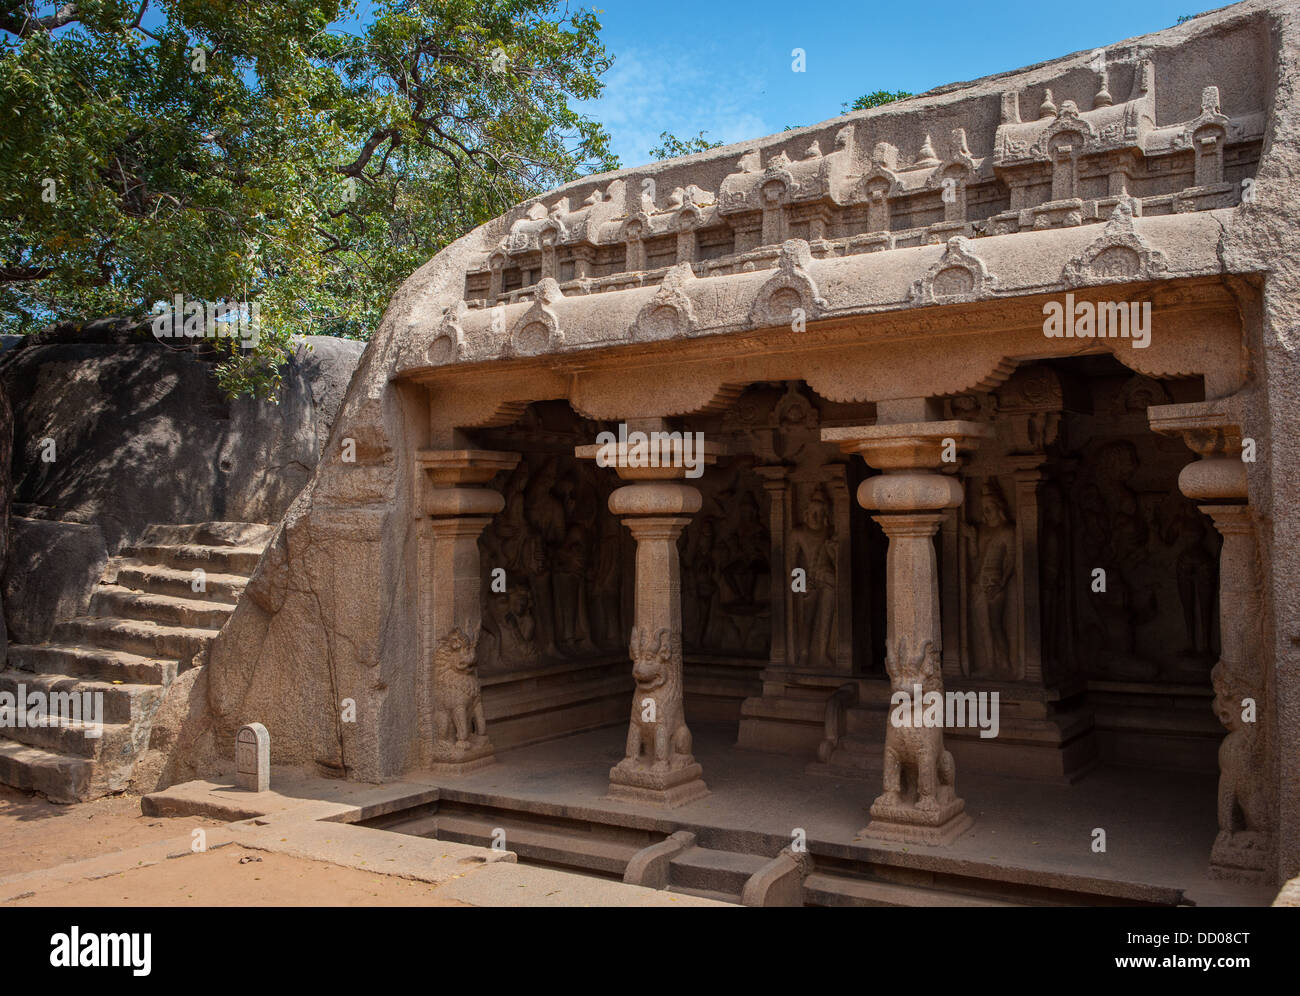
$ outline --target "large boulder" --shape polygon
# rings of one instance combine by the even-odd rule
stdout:
[[[3,353],[0,376],[12,402],[14,423],[13,500],[26,515],[98,525],[111,554],[133,540],[151,523],[215,521],[276,522],[309,479],[364,345],[328,337],[302,337],[284,367],[278,404],[247,398],[228,400],[212,377],[211,360],[188,349],[175,350],[154,341],[100,335],[76,342],[37,336]]]
[[[35,644],[48,640],[57,621],[85,615],[94,588],[107,564],[108,555],[103,534],[96,525],[14,516],[10,521],[12,540],[3,572],[3,602],[9,637],[14,643]]]
[[[120,323],[102,322],[75,329],[66,326],[0,346],[0,512],[14,501],[13,533],[0,528],[0,570],[4,620],[0,621],[0,654],[5,646],[5,621],[12,641],[31,643],[47,640],[56,622],[84,613],[108,558],[139,539],[151,524],[226,521],[275,523],[311,476],[365,344],[328,337],[302,337],[282,369],[278,403],[248,398],[226,399],[213,378],[213,357],[190,348],[171,349]],[[7,435],[5,395],[12,406],[12,437]]]

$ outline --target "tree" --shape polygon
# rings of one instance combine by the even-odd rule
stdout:
[[[724,144],[720,141],[711,141],[706,138],[706,132],[702,130],[694,137],[683,140],[666,131],[660,133],[660,144],[650,149],[649,154],[652,160],[659,160],[676,158],[719,147]]]
[[[911,92],[900,90],[891,92],[886,90],[878,90],[855,99],[851,106],[843,105],[845,110],[863,110],[876,107],[899,100],[914,96]]]
[[[444,245],[524,198],[594,170],[617,168],[604,131],[569,105],[598,95],[609,60],[593,12],[570,13],[558,0],[377,0],[369,25],[348,30],[356,0],[74,0],[57,4],[0,0],[0,329],[26,333],[53,321],[117,314],[140,317],[172,299],[247,302],[260,308],[261,335],[255,349],[240,349],[238,339],[217,339],[219,381],[230,392],[273,392],[289,335],[314,332],[368,339],[396,285]]]

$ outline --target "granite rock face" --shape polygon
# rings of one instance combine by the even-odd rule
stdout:
[[[108,552],[102,531],[96,525],[28,518],[16,516],[10,519],[12,542],[3,579],[3,591],[7,625],[11,642],[27,644],[42,643],[48,639],[57,621],[86,614],[92,591],[108,562]]]
[[[226,400],[217,388],[206,363],[156,344],[57,342],[43,345],[37,340],[7,352],[0,370],[12,399],[17,447],[14,501],[37,517],[96,524],[113,551],[155,522],[276,521],[308,479],[363,345],[327,337],[304,339],[284,373],[284,385],[278,406],[249,399]]]
[[[1182,437],[1204,462],[1227,457],[1223,441],[1249,435],[1259,450],[1241,482],[1212,495],[1183,486],[1186,498],[1249,503],[1260,578],[1255,630],[1223,639],[1236,658],[1213,679],[1223,700],[1245,684],[1266,703],[1262,726],[1220,758],[1232,785],[1248,772],[1267,798],[1245,822],[1230,804],[1220,818],[1224,851],[1276,882],[1300,869],[1300,654],[1296,591],[1300,581],[1300,467],[1293,430],[1300,412],[1300,222],[1294,177],[1300,174],[1300,14],[1290,2],[1250,0],[1159,33],[1074,55],[741,145],[575,182],[516,208],[440,252],[401,286],[364,355],[311,479],[290,505],[236,612],[212,647],[207,683],[214,745],[224,759],[244,723],[267,725],[274,760],[375,781],[435,763],[434,647],[453,628],[478,639],[481,568],[472,542],[508,503],[495,494],[517,461],[489,452],[487,433],[517,423],[533,403],[564,400],[583,419],[653,426],[726,412],[750,384],[799,381],[830,405],[860,406],[862,426],[841,423],[833,439],[898,485],[870,487],[862,504],[933,526],[964,498],[922,458],[940,419],[991,421],[981,409],[941,415],[942,404],[1007,387],[1019,365],[1101,353],[1148,380],[1195,382],[1204,399],[1186,404],[1140,392],[1131,401],[1161,434]],[[1054,338],[1042,322],[1046,297],[1104,298],[1107,293],[1158,297],[1149,343]],[[944,630],[928,562],[914,572],[925,595],[891,592],[888,625],[911,618],[912,652]],[[1106,451],[1099,489],[1125,498],[1132,460],[1122,444]],[[1020,682],[1047,682],[1039,662],[1012,661],[990,640],[988,656]],[[660,600],[671,646],[681,627],[675,566]],[[984,565],[1002,542],[1005,515],[991,513],[977,544]],[[1250,581],[1236,576],[1221,592],[1249,600]],[[1020,456],[1043,443],[1038,439],[996,444]],[[1254,554],[1233,553],[1232,570],[1250,572]],[[691,510],[668,514],[681,529]],[[954,784],[947,758],[938,781]]]

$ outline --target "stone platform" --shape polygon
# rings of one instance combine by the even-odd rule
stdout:
[[[666,834],[683,829],[701,831],[718,846],[777,853],[801,827],[812,852],[837,860],[868,857],[929,874],[963,871],[992,882],[1036,888],[1087,886],[1098,890],[1097,903],[1107,889],[1116,889],[1115,901],[1177,889],[1196,905],[1267,905],[1277,890],[1211,880],[1207,858],[1217,832],[1213,776],[1102,765],[1074,784],[1054,784],[959,772],[958,787],[974,826],[944,847],[897,843],[860,837],[879,787],[859,780],[808,776],[805,758],[735,749],[734,728],[702,727],[695,730],[694,754],[702,766],[711,795],[669,811],[607,798],[609,767],[621,757],[624,736],[618,728],[599,730],[499,753],[495,768],[438,784],[442,802],[532,812],[553,819],[602,820]],[[1092,852],[1093,830],[1106,830],[1107,852]]]
[[[1207,858],[1217,832],[1213,776],[1102,765],[1074,784],[1050,784],[959,772],[958,787],[974,825],[945,847],[862,838],[877,788],[856,779],[808,776],[805,758],[736,749],[734,727],[697,727],[694,748],[711,791],[709,796],[669,810],[608,798],[608,771],[622,755],[624,732],[612,727],[500,752],[493,767],[452,779],[412,772],[401,783],[369,785],[275,774],[298,806],[314,797],[322,799],[320,817],[449,841],[475,842],[500,825],[520,859],[620,878],[634,854],[680,830],[695,834],[699,841],[678,862],[701,881],[756,871],[803,831],[817,868],[805,883],[808,902],[843,903],[845,889],[857,889],[867,905],[993,905],[1005,903],[1268,905],[1278,890],[1210,879]],[[259,806],[257,797],[191,782],[148,797],[146,811],[219,813],[222,804],[240,804],[230,818],[247,818]],[[870,880],[848,882],[843,874],[851,866],[869,870]],[[1107,852],[1092,852],[1093,830],[1106,830]]]

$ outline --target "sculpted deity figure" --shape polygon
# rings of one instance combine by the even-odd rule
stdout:
[[[1207,547],[1209,528],[1206,517],[1190,502],[1177,497],[1170,502],[1174,507],[1167,513],[1161,539],[1177,549],[1176,566],[1179,597],[1182,609],[1187,642],[1183,655],[1205,659],[1212,651],[1211,645],[1217,574],[1216,560]]]
[[[1137,629],[1156,616],[1157,604],[1147,562],[1148,525],[1143,515],[1138,494],[1127,482],[1135,475],[1139,461],[1133,444],[1126,440],[1113,440],[1100,447],[1094,456],[1091,480],[1083,486],[1078,496],[1083,537],[1089,570],[1102,569],[1105,589],[1093,591],[1081,605],[1091,616],[1087,648],[1104,674],[1147,681],[1159,672],[1158,662],[1141,659],[1137,653]]]
[[[719,592],[715,565],[717,543],[715,519],[709,515],[700,520],[693,534],[687,563],[689,568],[684,577],[688,597],[684,606],[689,623],[688,640],[693,648],[704,648],[709,637],[714,608]]]
[[[1063,507],[1059,487],[1049,483],[1043,487],[1039,498],[1042,520],[1040,535],[1041,562],[1040,567],[1042,619],[1042,631],[1041,642],[1045,659],[1057,661],[1060,655],[1060,636],[1062,632],[1062,617],[1064,573],[1062,538],[1065,532]]]
[[[553,489],[563,511],[564,527],[561,542],[555,547],[552,561],[553,567],[555,638],[558,645],[566,654],[596,649],[590,637],[586,595],[586,583],[591,537],[586,525],[577,519],[577,480],[569,473]]]
[[[499,651],[501,663],[508,668],[520,668],[534,665],[539,662],[541,654],[535,641],[536,621],[532,613],[530,588],[524,583],[516,583],[511,585],[505,599],[504,606],[505,611],[498,614],[496,621],[500,647]]]
[[[553,577],[554,549],[564,540],[565,522],[563,503],[553,494],[557,473],[556,461],[552,458],[544,461],[528,482],[524,495],[525,518],[533,533],[523,566],[528,574],[538,626],[538,637],[543,655],[551,659],[561,655],[556,642],[556,624],[554,608]]]
[[[803,610],[797,613],[800,623],[798,634],[797,667],[831,668],[835,658],[835,632],[838,541],[834,534],[830,503],[822,487],[818,485],[807,498],[802,509],[802,525],[790,532],[794,566],[806,572],[806,592],[796,595],[796,605]]]
[[[770,540],[766,529],[762,523],[757,502],[751,493],[745,492],[738,502],[738,522],[731,536],[729,559],[725,567],[725,574],[733,601],[745,606],[754,604],[759,578],[769,572]]]
[[[1008,511],[1001,494],[986,485],[981,501],[981,524],[968,535],[968,553],[971,565],[969,611],[976,671],[1008,676],[1015,674],[1005,617],[1011,582],[1014,576],[1016,555],[1015,528],[1010,524]]]
[[[616,517],[607,513],[600,518],[600,532],[595,566],[588,581],[594,641],[604,649],[620,644],[623,630],[621,609],[622,595],[622,569],[621,546],[623,528]],[[597,498],[601,508],[607,508],[608,493]]]

